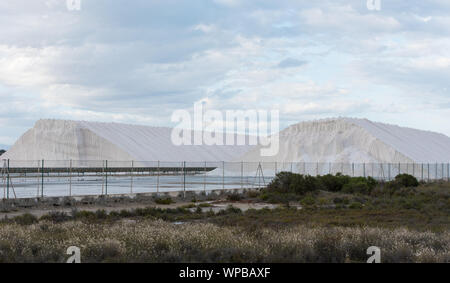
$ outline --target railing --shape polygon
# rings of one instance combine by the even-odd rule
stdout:
[[[450,170],[449,163],[336,163],[310,162],[194,162],[132,161],[89,161],[67,160],[62,161],[42,160],[27,161],[3,160],[2,174],[3,199],[15,198],[59,196],[97,195],[162,192],[208,191],[222,189],[233,189],[258,188],[266,186],[278,172],[285,171],[309,175],[320,175],[341,173],[345,175],[366,177],[370,176],[378,180],[391,180],[397,175],[403,173],[410,174],[423,181],[442,180],[449,180]]]

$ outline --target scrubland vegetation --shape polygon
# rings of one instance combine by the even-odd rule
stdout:
[[[65,262],[67,247],[75,245],[81,248],[82,261],[87,262],[365,262],[369,256],[365,253],[369,246],[380,246],[382,262],[450,262],[450,183],[444,181],[427,184],[421,184],[411,175],[400,175],[390,182],[378,182],[371,178],[354,178],[342,175],[314,177],[281,172],[265,190],[227,195],[227,202],[269,202],[279,204],[278,208],[242,211],[231,206],[224,210],[213,212],[209,203],[199,203],[194,200],[191,204],[176,208],[156,208],[152,207],[129,210],[107,212],[100,210],[93,212],[73,210],[71,214],[54,212],[40,218],[27,214],[0,222],[0,262]],[[173,203],[168,197],[159,202],[166,204]]]

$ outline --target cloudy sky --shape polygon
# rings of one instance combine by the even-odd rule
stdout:
[[[257,1],[245,0],[134,0],[81,0],[81,10],[68,10],[66,0],[15,0],[0,2],[0,144],[11,144],[40,118],[51,118],[121,122],[160,126],[171,126],[170,116],[175,109],[191,109],[194,102],[203,100],[213,109],[280,109],[281,127],[304,120],[341,116],[358,117],[450,134],[450,0],[381,0],[381,11],[367,9],[367,0],[276,0]]]

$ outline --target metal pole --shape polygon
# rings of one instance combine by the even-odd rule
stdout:
[[[353,178],[355,174],[354,169],[354,163],[352,163],[352,176]]]
[[[10,176],[9,169],[10,165],[10,161],[8,158],[7,163],[7,199],[9,199],[9,190]]]
[[[423,163],[421,163],[421,179],[423,182],[424,178],[424,173],[423,168],[424,170],[423,166],[424,168]]]
[[[427,172],[428,170],[428,176],[427,174],[428,178],[428,182],[430,182],[430,165],[431,164],[427,163],[427,168],[428,166]]]
[[[101,170],[102,175],[101,173],[102,179],[102,189],[101,194],[104,195],[104,191],[105,177],[105,162],[106,161],[102,160],[102,172]],[[79,177],[79,172],[78,175]]]
[[[184,198],[186,198],[186,184],[185,180],[186,176],[186,161],[184,161],[183,164],[183,188]]]
[[[42,159],[42,172],[41,183],[42,181],[41,186],[41,196],[43,199],[44,195],[44,159]]]
[[[365,179],[366,176],[365,163],[363,163],[363,175]]]
[[[158,160],[157,164],[157,168],[158,172],[157,173],[157,194],[159,194],[159,190],[160,176],[160,161]]]
[[[375,164],[373,163],[371,163],[371,169],[372,167],[371,173],[372,171],[371,176],[372,177],[374,177],[374,170]]]
[[[224,177],[225,173],[224,166],[225,168],[225,163],[226,162],[222,161],[222,168],[223,166],[222,171],[222,189],[225,189],[225,182]]]
[[[131,164],[131,178],[130,189],[130,193],[133,194],[133,183],[134,167],[134,162],[132,159]]]
[[[438,180],[438,164],[436,161],[435,170],[435,181]]]
[[[441,179],[444,180],[444,165],[442,162],[441,167]]]
[[[258,175],[258,189],[262,188],[261,187],[261,177],[262,176]],[[261,163],[260,161],[258,168],[258,170],[261,170],[261,174],[262,174],[262,170]]]
[[[388,181],[392,180],[391,179],[391,165],[392,164],[388,163]]]
[[[108,160],[105,160],[105,194],[107,197],[108,193]]]
[[[37,192],[36,197],[39,198],[40,190],[40,180],[39,182],[40,174],[40,162],[41,161],[37,160],[37,172],[36,176],[37,186]]]
[[[69,196],[73,195],[72,194],[72,160],[70,160],[69,178]]]
[[[277,173],[277,162],[275,162],[275,176]]]
[[[241,161],[241,189],[243,189],[243,161]]]
[[[204,172],[203,183],[204,191],[206,194],[206,176],[207,172],[206,169],[207,163],[205,160],[204,165]]]

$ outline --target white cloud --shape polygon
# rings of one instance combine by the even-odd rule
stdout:
[[[65,1],[52,0],[0,2],[0,25],[6,28],[0,30],[0,95],[5,103],[1,106],[0,125],[3,133],[16,137],[39,118],[53,117],[75,119],[108,120],[149,124],[167,125],[173,109],[192,107],[195,100],[206,99],[210,107],[222,109],[279,108],[284,121],[295,122],[305,119],[348,115],[374,117],[378,120],[393,119],[391,115],[410,115],[419,126],[417,109],[437,119],[438,115],[449,111],[450,41],[450,4],[446,0],[408,1],[392,0],[378,12],[368,11],[363,0],[288,1],[257,1],[221,0],[200,2],[158,1],[84,1],[82,11],[73,14],[65,8]],[[427,105],[426,100],[436,101]]]

